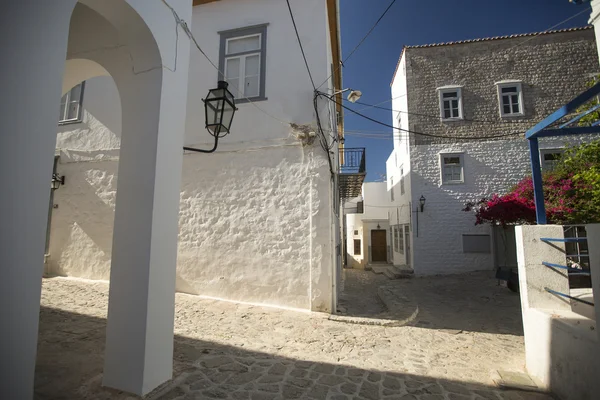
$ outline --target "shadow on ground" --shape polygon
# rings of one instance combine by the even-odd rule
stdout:
[[[483,271],[461,274],[410,278],[412,279],[390,280],[381,275],[376,275],[369,271],[348,269],[344,271],[346,278],[344,292],[339,299],[343,315],[357,317],[394,319],[396,317],[405,318],[407,313],[389,311],[378,296],[378,289],[384,288],[389,292],[408,300],[406,307],[418,307],[417,318],[408,325],[437,330],[479,332],[523,336],[521,308],[519,295],[498,284],[493,271]]]
[[[327,363],[319,363],[272,355],[217,343],[175,336],[174,379],[150,394],[147,398],[164,400],[185,399],[234,399],[263,400],[288,399],[374,400],[381,399],[425,400],[494,399],[550,399],[546,395],[515,390],[501,391],[497,388],[481,385],[393,372],[360,369]],[[137,398],[130,395],[101,387],[106,320],[46,307],[41,307],[40,328],[35,386],[35,400],[82,399],[115,399],[120,400]]]

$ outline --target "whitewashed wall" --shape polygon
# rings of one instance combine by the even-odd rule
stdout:
[[[266,100],[257,102],[257,106],[284,122],[274,120],[251,104],[239,104],[230,135],[220,141],[216,154],[191,153],[184,156],[182,179],[177,290],[206,296],[286,307],[328,311],[332,310],[335,255],[336,218],[333,211],[333,196],[329,170],[324,151],[316,144],[303,147],[286,121],[314,125],[313,92],[299,49],[295,47],[295,37],[286,4],[273,0],[224,0],[193,8],[192,30],[201,47],[214,62],[218,63],[219,31],[267,23]],[[58,171],[67,177],[67,184],[56,191],[50,244],[49,273],[108,280],[116,188],[121,119],[118,92],[109,77],[90,80],[85,86],[83,123],[58,127],[57,150],[61,157]],[[325,0],[292,1],[294,13],[315,81],[320,85],[330,73],[330,50],[327,41],[327,16]],[[192,47],[189,79],[186,145],[208,148],[212,146],[212,138],[205,130],[202,98],[217,84],[218,72]],[[321,116],[326,129],[331,129],[327,105],[321,104]],[[179,40],[187,40],[181,32]],[[328,90],[328,83],[320,89]]]
[[[387,188],[391,190],[393,180],[394,194],[394,201],[390,203],[395,207],[390,209],[389,224],[393,226],[411,224],[411,197],[412,193],[411,184],[411,173],[410,150],[408,132],[397,130],[394,133],[393,150],[386,162]],[[394,127],[409,131],[408,114],[407,82],[406,73],[406,59],[404,55],[400,60],[394,81],[391,86],[392,99],[392,108],[399,111],[392,113]],[[396,265],[412,265],[412,260],[407,260],[407,253],[395,252],[392,245],[392,262]],[[404,177],[404,194],[401,193],[401,177]],[[412,233],[406,240],[411,241]]]
[[[418,198],[423,194],[426,199],[425,211],[419,214],[418,230],[420,234],[416,237],[416,222],[413,218],[413,253],[416,274],[446,274],[493,268],[492,254],[474,253],[464,253],[462,246],[462,234],[492,234],[488,224],[476,226],[474,213],[461,211],[467,202],[471,202],[488,197],[495,193],[504,193],[530,173],[529,154],[528,145],[526,139],[472,142],[457,144],[416,145],[412,147],[412,178],[413,204],[418,204]],[[441,185],[441,178],[439,156],[439,152],[462,152],[464,161],[464,174],[465,182],[460,184]],[[545,149],[564,147],[568,143],[578,143],[592,137],[564,138],[545,138],[540,140],[540,148]]]

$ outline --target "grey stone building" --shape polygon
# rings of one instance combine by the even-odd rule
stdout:
[[[393,192],[394,208],[390,215],[390,225],[393,225],[394,263],[411,265],[417,274],[440,274],[492,268],[501,254],[494,255],[496,245],[501,245],[488,226],[475,226],[473,215],[461,211],[466,202],[505,192],[529,173],[529,157],[524,132],[539,121],[583,91],[590,80],[600,71],[593,27],[571,29],[426,45],[404,47],[391,84],[395,127],[394,148],[387,161],[388,191]],[[590,136],[583,138],[549,138],[540,142],[542,165],[550,168],[554,157],[569,143],[590,140]],[[422,198],[426,202],[421,212]]]

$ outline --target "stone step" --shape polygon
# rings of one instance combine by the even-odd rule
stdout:
[[[395,265],[391,267],[392,273],[399,279],[412,278],[414,274],[414,270],[410,267],[405,265],[401,265],[397,266]]]

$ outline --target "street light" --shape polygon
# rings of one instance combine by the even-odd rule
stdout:
[[[358,90],[354,90],[350,88],[345,89],[334,92],[331,96],[331,98],[332,98],[338,94],[344,93],[350,91],[350,92],[347,97],[347,100],[353,103],[357,102],[362,96],[362,92]]]
[[[420,198],[419,197],[420,211],[423,212],[426,201],[426,199],[422,194]]]
[[[51,189],[56,190],[60,187],[60,186],[65,184],[65,176],[61,175],[60,175],[57,173],[53,173],[52,176],[51,185]]]
[[[207,150],[185,147],[184,150],[206,153],[211,153],[215,151],[218,145],[218,140],[230,133],[231,126],[234,115],[237,110],[235,106],[235,100],[233,95],[228,89],[228,82],[219,80],[217,89],[211,89],[205,99],[203,99],[205,110],[205,126],[208,131],[215,139],[214,148]]]

